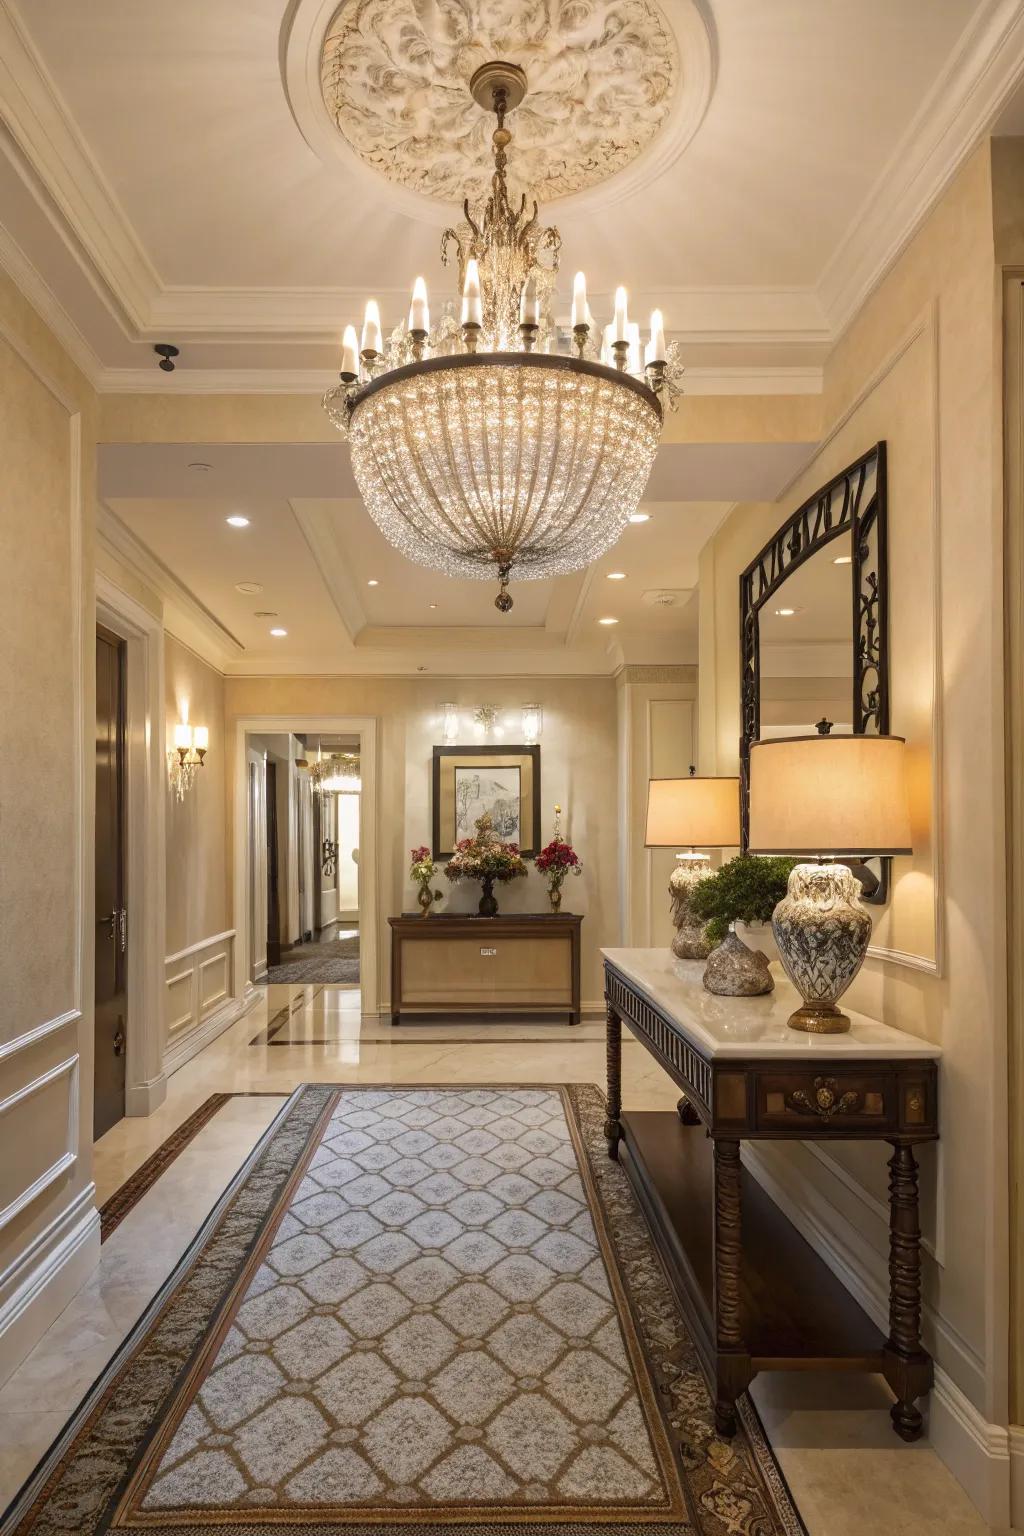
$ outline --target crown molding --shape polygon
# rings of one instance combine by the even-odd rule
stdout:
[[[316,509],[296,504],[295,500],[289,500],[288,505],[304,537],[340,620],[349,646],[355,645],[368,622],[350,570],[350,564],[339,542],[336,519],[323,516]]]
[[[834,340],[838,340],[871,293],[891,267],[975,146],[989,129],[1024,75],[1024,0],[985,0],[962,35],[956,50],[894,150],[819,280],[818,291]]]
[[[172,611],[164,613],[164,627],[187,644],[193,644],[193,632],[211,652],[202,656],[223,672],[226,661],[245,656],[245,647],[199,600],[191,591],[135,534],[101,499],[96,508],[96,534],[99,544],[170,606]],[[173,620],[175,610],[188,621],[192,633],[177,634]]]
[[[94,388],[103,371],[101,361],[70,315],[6,228],[0,223],[0,266],[59,341],[71,360]]]
[[[68,109],[10,0],[0,0],[0,116],[37,181],[36,196],[43,188],[57,215],[54,225],[120,323],[130,332],[143,328],[162,285],[156,271],[116,197],[87,148]]]

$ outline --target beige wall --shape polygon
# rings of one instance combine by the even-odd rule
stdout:
[[[96,400],[86,382],[6,276],[0,273],[0,652],[0,711],[5,741],[0,757],[0,934],[0,998],[0,1380],[28,1350],[81,1282],[98,1255],[98,1229],[91,1182],[93,1031],[93,838],[94,760],[82,744],[94,742],[95,648],[92,597]],[[32,1299],[49,1267],[56,1266],[51,1283]]]
[[[169,794],[166,829],[167,926],[166,947],[170,955],[233,927],[229,919],[228,875],[226,857],[227,777],[230,751],[225,731],[225,682],[221,675],[168,633],[165,637],[165,676],[167,740],[172,743],[174,726],[181,718],[209,727],[209,749],[204,767],[197,773],[195,784],[182,801]]]
[[[388,916],[413,907],[415,892],[407,878],[410,848],[430,841],[430,779],[432,747],[441,742],[441,705],[450,700],[467,712],[478,703],[490,703],[517,720],[523,702],[540,702],[545,712],[541,748],[542,840],[549,838],[555,802],[564,806],[563,828],[584,861],[585,874],[565,887],[565,908],[583,913],[583,999],[598,1003],[604,993],[598,948],[618,939],[617,877],[618,873],[616,695],[612,679],[550,678],[471,680],[435,678],[230,678],[226,680],[227,724],[233,738],[235,720],[259,716],[293,716],[300,731],[303,717],[374,717],[380,721],[378,748],[378,846],[380,1002],[388,1001]],[[541,910],[547,905],[542,878],[533,870],[527,878],[499,892],[503,911]],[[447,894],[444,910],[469,910],[480,897],[477,889],[449,887],[442,878]],[[510,726],[506,740],[517,740],[517,730]]]
[[[893,900],[876,919],[875,942],[903,960],[869,959],[849,997],[853,1007],[942,1044],[941,1146],[923,1154],[926,1336],[940,1366],[988,1421],[1006,1423],[1006,1115],[1002,692],[1001,526],[995,456],[998,434],[995,280],[989,149],[985,145],[972,158],[841,341],[826,366],[824,404],[828,435],[818,456],[777,506],[739,506],[710,543],[701,562],[700,741],[704,771],[736,771],[739,728],[738,573],[789,512],[834,473],[882,438],[889,444],[892,730],[908,737],[913,764],[915,857],[896,861]],[[877,1148],[849,1147],[821,1157],[801,1148],[765,1148],[761,1161],[866,1296],[878,1303],[886,1291],[885,1173]]]

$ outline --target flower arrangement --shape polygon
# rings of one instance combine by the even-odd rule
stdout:
[[[464,879],[480,880],[484,889],[478,909],[481,915],[494,916],[498,910],[492,887],[495,881],[504,883],[527,875],[527,869],[516,842],[503,842],[494,830],[490,815],[486,812],[475,822],[476,836],[459,840],[445,870],[446,878],[454,883]]]
[[[535,862],[537,870],[548,877],[547,889],[552,910],[558,912],[561,904],[561,890],[565,879],[570,872],[577,877],[583,874],[583,866],[571,845],[560,836],[561,807],[556,805],[553,838],[538,854]]]
[[[411,850],[411,861],[410,876],[419,888],[417,897],[422,916],[428,916],[434,902],[443,899],[443,890],[432,888],[436,873],[436,866],[429,850],[425,845]]]
[[[717,871],[696,883],[689,893],[690,912],[705,922],[705,937],[713,944],[720,944],[729,933],[730,924],[736,921],[753,924],[769,921],[776,905],[786,893],[789,875],[797,860],[785,857],[766,857],[746,854],[736,856]]]

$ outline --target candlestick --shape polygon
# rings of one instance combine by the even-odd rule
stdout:
[[[461,320],[464,327],[468,325],[480,328],[483,320],[478,261],[471,258],[467,263],[463,294]]]
[[[522,290],[520,306],[520,318],[521,326],[527,326],[536,329],[539,325],[540,314],[536,280],[531,277],[527,282]]]

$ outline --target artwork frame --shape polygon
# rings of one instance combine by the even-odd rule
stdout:
[[[433,747],[432,780],[432,852],[435,860],[449,860],[459,839],[473,834],[473,821],[486,810],[496,814],[495,829],[503,840],[519,842],[522,857],[533,859],[541,847],[540,745],[489,744],[469,746],[437,746]],[[518,805],[515,810],[507,804],[517,792]]]

